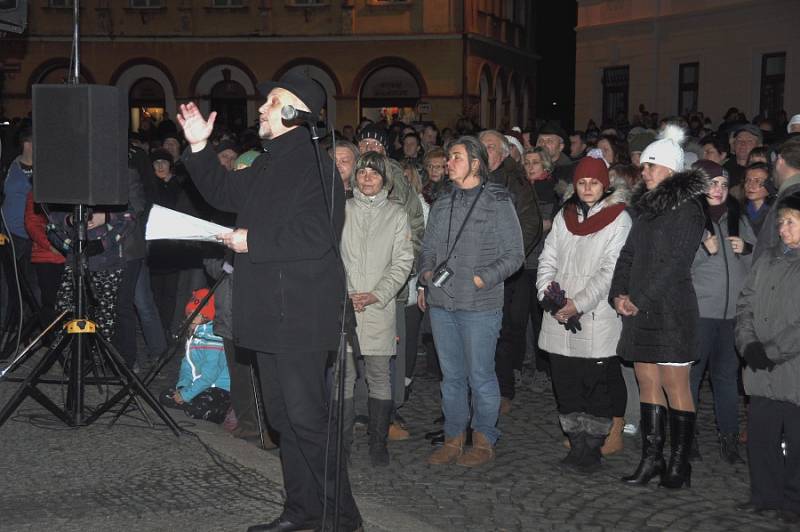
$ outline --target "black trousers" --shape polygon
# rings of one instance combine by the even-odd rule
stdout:
[[[496,347],[495,362],[495,369],[502,397],[513,399],[515,394],[514,369],[520,369],[525,353],[529,298],[529,284],[524,270],[519,270],[507,279],[504,284],[504,297],[503,314],[501,328]]]
[[[141,267],[144,259],[140,258],[126,262],[125,268],[118,291],[117,304],[116,331],[113,342],[114,346],[123,357],[128,368],[133,368],[137,358],[137,348],[136,333],[138,320],[134,304],[134,297],[136,285]]]
[[[47,326],[55,319],[56,313],[55,309],[57,301],[57,296],[64,270],[64,263],[33,263],[33,266],[41,294],[41,313],[40,320],[43,326]]]
[[[538,300],[538,292],[536,288],[537,269],[525,269],[524,273],[527,280],[528,292],[528,299],[526,325],[529,318],[531,322],[534,336],[534,366],[536,371],[545,373],[549,376],[551,372],[549,355],[550,354],[538,347],[538,340],[541,328],[543,317],[543,311]]]
[[[257,353],[257,361],[267,416],[272,426],[280,435],[280,450],[286,500],[283,517],[295,523],[320,524],[323,516],[323,501],[328,498],[326,522],[332,523],[335,482],[335,421],[328,425],[328,396],[325,378],[328,358],[328,351],[319,352]],[[341,469],[340,522],[343,527],[355,528],[361,524],[361,518],[351,492],[346,461],[342,460]],[[325,467],[326,447],[329,467],[326,475]]]
[[[784,510],[800,513],[800,406],[787,402],[773,400],[757,396],[751,396],[748,418],[748,440],[747,444],[751,485],[751,499],[753,503],[764,508]],[[782,455],[781,440],[786,442],[786,456]]]
[[[257,411],[255,404],[256,399],[254,394],[251,370],[253,366],[254,353],[250,350],[236,346],[232,340],[223,338],[226,358],[230,379],[230,401],[237,418],[238,425],[246,436],[258,433]]]
[[[420,327],[423,319],[423,313],[416,304],[405,306],[404,310],[405,314],[406,339],[405,348],[405,375],[408,379],[413,377],[417,359],[419,344]]]
[[[597,417],[610,418],[616,415],[612,398],[611,387],[615,385],[615,380],[620,382],[624,394],[625,386],[621,374],[619,357],[601,358],[597,359],[572,357],[550,354],[551,376],[559,413],[564,415],[576,412],[585,412]],[[624,403],[622,411],[624,415]]]

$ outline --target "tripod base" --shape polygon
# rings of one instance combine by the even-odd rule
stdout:
[[[67,322],[64,327],[67,333],[58,343],[43,356],[0,412],[0,427],[4,424],[27,396],[32,398],[66,424],[70,426],[81,426],[90,425],[124,397],[128,396],[136,402],[140,398],[153,409],[176,436],[180,436],[180,428],[139,379],[126,365],[122,357],[110,343],[98,331],[93,321],[85,319],[75,319]],[[97,378],[88,380],[122,385],[122,389],[109,400],[87,416],[83,403],[85,379],[82,372],[86,355],[93,346],[96,350],[99,361],[107,363],[114,373],[114,378]],[[37,387],[41,384],[52,383],[52,379],[42,377],[60,360],[64,360],[64,368],[68,369],[69,377],[66,381],[68,388],[66,405],[62,408],[58,406]],[[62,356],[68,349],[68,357]]]

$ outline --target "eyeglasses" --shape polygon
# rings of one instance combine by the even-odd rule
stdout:
[[[744,184],[745,182],[745,186],[762,187],[765,185],[765,179],[753,178],[746,178]]]

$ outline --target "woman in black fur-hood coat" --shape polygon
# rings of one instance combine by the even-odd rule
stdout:
[[[700,170],[675,173],[648,191],[642,182],[635,188],[631,201],[634,219],[634,224],[616,264],[608,301],[614,306],[614,298],[626,294],[638,309],[637,315],[624,317],[622,333],[616,353],[627,361],[685,363],[695,359],[695,333],[699,312],[691,275],[691,266],[704,232],[705,217],[701,201],[708,187],[708,176]]]

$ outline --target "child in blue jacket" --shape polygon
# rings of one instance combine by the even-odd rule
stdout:
[[[214,304],[213,295],[192,323],[194,330],[186,343],[185,356],[182,361],[176,389],[169,389],[162,394],[161,403],[168,407],[182,409],[189,417],[220,423],[224,420],[230,405],[230,381],[222,338],[213,333]],[[208,292],[208,288],[194,291],[185,309],[186,315],[191,314]]]

